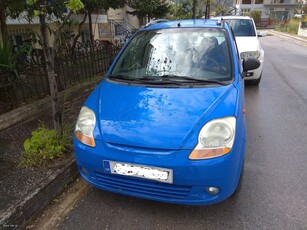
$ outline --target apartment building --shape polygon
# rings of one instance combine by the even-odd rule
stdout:
[[[269,19],[275,21],[279,21],[288,20],[292,18],[293,18],[295,9],[299,7],[302,3],[298,0],[235,0],[234,4],[236,9],[236,14],[239,15],[249,15],[251,11],[260,11],[261,13],[261,18],[262,20]]]
[[[92,28],[94,40],[110,41],[109,40],[119,39],[126,34],[140,27],[140,23],[137,17],[127,13],[130,7],[126,6],[125,7],[117,10],[111,9],[107,11],[103,10],[98,10],[91,15],[92,19]],[[20,18],[16,19],[7,18],[8,32],[15,46],[22,46],[26,42],[31,39],[31,33],[40,34],[40,26],[38,17],[34,17],[29,23],[24,14]],[[79,24],[83,19],[85,15],[79,14],[75,15],[72,15],[71,18],[73,22],[68,26],[64,27],[64,31],[67,37],[60,39],[69,39],[69,34],[77,34],[79,29]],[[89,38],[89,21],[87,17],[81,28],[81,35],[79,39],[80,43],[85,43]],[[54,38],[53,34],[49,34],[49,45],[52,46],[54,42]],[[52,29],[56,29],[57,24],[49,22],[49,24]],[[39,46],[38,42],[36,45]]]

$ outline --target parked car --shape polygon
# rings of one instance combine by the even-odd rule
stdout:
[[[108,191],[158,201],[191,205],[203,205],[221,202],[233,194],[238,184],[243,167],[246,138],[246,128],[244,110],[244,84],[243,73],[259,67],[260,63],[256,58],[250,58],[243,61],[239,57],[234,37],[228,24],[213,20],[183,20],[153,23],[139,30],[118,54],[105,77],[88,98],[81,110],[76,123],[74,139],[75,156],[79,171],[83,178],[93,186]]]
[[[222,19],[226,21],[230,24],[233,29],[236,39],[237,44],[241,57],[244,58],[253,57],[258,58],[261,64],[258,68],[254,70],[248,71],[247,76],[245,79],[249,83],[255,85],[259,85],[262,75],[264,56],[264,51],[261,46],[260,40],[259,40],[255,24],[253,18],[246,16],[223,16],[221,17],[217,17],[214,19]]]

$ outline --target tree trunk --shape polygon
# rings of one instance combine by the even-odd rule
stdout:
[[[205,15],[205,19],[209,19],[210,17],[210,4],[211,4],[210,0],[207,0],[206,3]]]
[[[49,45],[47,33],[47,26],[45,18],[45,15],[41,14],[39,15],[40,25],[40,29],[42,41],[42,46],[44,53],[45,63],[49,84],[51,97],[52,115],[53,118],[54,128],[56,131],[60,131],[62,127],[62,114],[59,103],[58,92],[58,88],[56,82],[54,64],[54,56],[52,51],[49,47]]]
[[[91,47],[91,49],[93,48],[94,40],[92,25],[92,21],[91,12],[88,12],[89,24],[89,39]]]
[[[196,1],[198,0],[193,0],[193,4],[192,15],[192,19],[195,19],[196,15],[195,11],[196,13]]]
[[[72,47],[72,56],[73,58],[76,50],[76,47],[78,40],[81,35],[81,30],[82,26],[86,20],[87,15],[87,11],[84,15],[84,16],[83,20],[79,23],[78,29],[78,33],[74,38],[73,44]]]

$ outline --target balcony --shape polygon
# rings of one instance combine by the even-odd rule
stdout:
[[[264,0],[263,4],[265,5],[263,6],[299,6],[300,4],[298,0]]]

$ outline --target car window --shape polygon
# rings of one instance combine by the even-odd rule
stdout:
[[[227,21],[233,29],[235,34],[235,36],[256,36],[256,32],[254,26],[253,21],[249,19],[225,19],[225,21]]]
[[[132,78],[158,78],[162,76],[182,76],[197,79],[213,79],[229,81],[232,78],[230,56],[227,34],[224,29],[208,28],[174,28],[168,29],[145,31],[139,32],[130,42],[123,52],[112,71],[111,75],[123,75]]]

